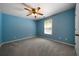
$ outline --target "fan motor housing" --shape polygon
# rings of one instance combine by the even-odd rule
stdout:
[[[32,11],[35,15],[36,12],[36,9],[34,8],[33,7]]]

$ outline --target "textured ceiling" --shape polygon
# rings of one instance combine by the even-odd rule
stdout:
[[[40,13],[41,12],[45,15],[41,16],[38,16],[37,20],[38,19],[39,19],[47,17],[55,14],[61,12],[72,8],[76,6],[75,5],[74,3],[27,3],[27,4],[32,6],[33,7],[39,7],[37,6],[41,7]],[[0,3],[0,9],[2,12],[16,16],[24,17],[25,18],[34,19],[34,20],[36,19],[32,16],[26,16],[28,13],[28,11],[25,11],[24,8],[25,6],[20,3]]]

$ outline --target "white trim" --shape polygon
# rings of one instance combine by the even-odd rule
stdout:
[[[53,41],[65,44],[71,46],[75,46],[75,45],[64,42],[56,40],[53,40],[49,38],[44,37],[40,37],[40,38],[44,38],[48,40],[48,39]]]
[[[28,36],[30,37],[26,37],[14,40],[1,43],[0,46],[0,47],[4,44],[5,44],[17,41],[28,39],[35,37],[36,36]]]
[[[14,40],[6,42],[1,43],[0,46],[1,48],[1,45],[13,42],[22,40],[27,39],[34,38],[36,36],[29,36],[31,37],[26,37]],[[48,41],[48,39],[53,41],[65,44],[71,46],[75,46],[75,45],[63,42],[55,40],[49,39],[51,38],[39,37],[42,38],[47,39]]]
[[[52,41],[54,41],[65,44],[71,46],[75,46],[75,45],[64,42],[55,40]]]

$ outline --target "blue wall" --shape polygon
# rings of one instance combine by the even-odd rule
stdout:
[[[36,32],[36,25],[34,21],[29,19],[24,18],[26,19],[18,17],[6,14],[3,13],[2,16],[2,42],[5,42],[18,39],[21,38],[33,36],[35,36]]]
[[[1,44],[2,34],[2,24],[1,13],[0,14],[0,42]]]
[[[48,19],[46,18],[47,19],[43,19],[36,21],[36,26],[37,24],[36,28],[37,26],[37,36],[41,37],[39,36],[44,37],[46,37],[51,39],[52,40],[57,40],[63,42],[70,43],[71,44],[75,44],[75,8],[68,10],[57,14],[50,17],[48,18],[52,18],[53,22],[53,31],[52,29],[53,33],[52,35],[48,35],[44,34],[44,20]]]
[[[53,34],[52,35],[48,35],[44,34],[44,20],[48,19],[47,18],[36,21],[36,22],[32,20],[24,18],[14,16],[2,13],[0,13],[0,42],[2,38],[2,42],[5,42],[18,39],[21,38],[27,37],[34,36],[37,34],[37,36],[42,37],[46,37],[51,39],[49,40],[55,40],[62,41],[67,43],[74,44],[75,40],[75,8],[72,9],[68,10],[57,14],[50,17],[48,18],[52,18],[53,22]]]
[[[44,19],[42,20],[36,21],[36,30],[37,28],[36,32],[37,36],[45,35],[44,34]]]

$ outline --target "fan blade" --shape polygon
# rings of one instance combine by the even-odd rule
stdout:
[[[42,13],[38,13],[36,14],[43,15]]]
[[[40,8],[41,7],[37,7],[37,14],[39,12]]]
[[[26,10],[31,11],[31,10],[27,8],[23,8]]]
[[[32,7],[24,3],[21,4],[27,7],[32,9]]]
[[[33,13],[30,13],[25,16],[28,16],[32,14]]]
[[[40,10],[42,8],[38,7],[37,6],[37,10]]]

